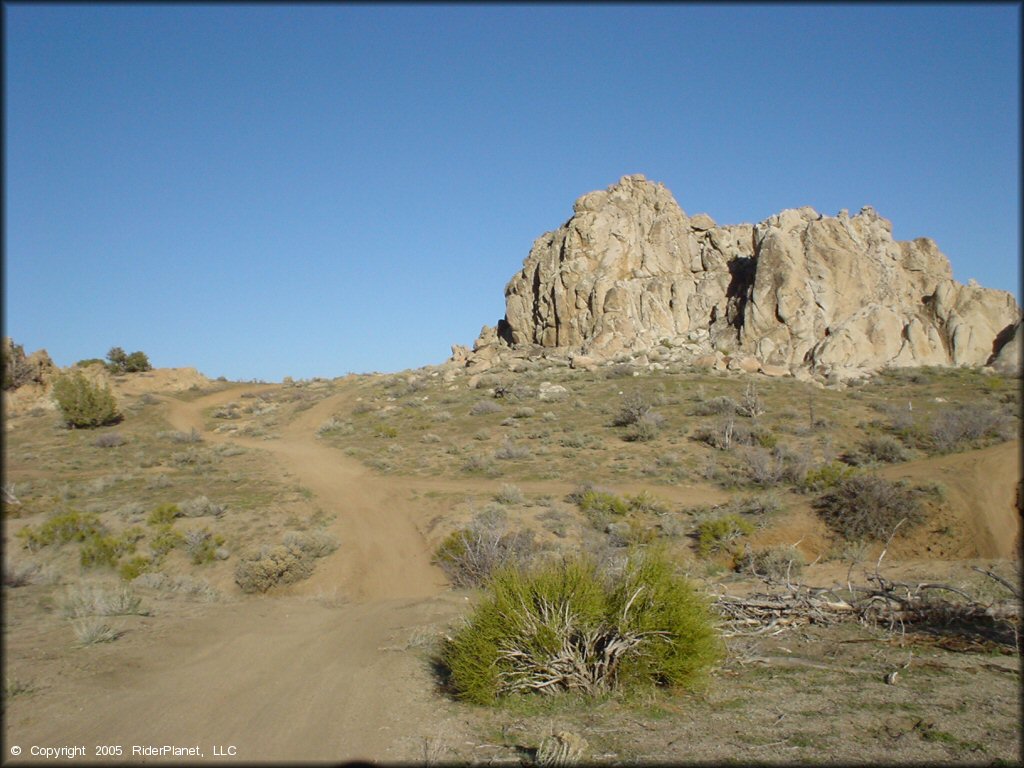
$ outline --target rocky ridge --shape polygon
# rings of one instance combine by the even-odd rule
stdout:
[[[1005,374],[1019,371],[1021,310],[1012,293],[954,281],[948,259],[930,238],[894,241],[891,223],[867,206],[851,217],[846,210],[831,218],[807,207],[782,211],[760,223],[719,226],[706,214],[687,215],[664,186],[632,174],[603,191],[591,192],[576,200],[573,216],[559,228],[537,238],[521,269],[506,286],[506,315],[494,328],[485,326],[471,349],[454,345],[450,364],[469,373],[528,366],[540,357],[587,369],[614,362],[657,367],[680,364],[836,381],[863,377],[885,367],[994,365]]]

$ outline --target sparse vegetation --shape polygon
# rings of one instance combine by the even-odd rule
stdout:
[[[84,541],[80,550],[80,562],[83,568],[116,568],[119,560],[122,555],[134,552],[136,540],[130,532],[120,535],[102,535],[95,532]]]
[[[117,639],[119,633],[100,617],[91,616],[85,618],[72,620],[72,625],[75,636],[80,646],[88,646],[100,643],[111,642]]]
[[[162,526],[172,524],[175,519],[182,516],[181,510],[177,504],[164,503],[158,506],[151,512],[147,519],[148,524],[154,526]]]
[[[32,380],[33,372],[32,366],[27,362],[27,358],[22,345],[11,342],[10,348],[5,344],[3,348],[3,390],[13,390]]]
[[[208,529],[192,529],[184,535],[184,543],[185,549],[193,565],[200,565],[211,562],[215,559],[217,549],[225,543],[222,536],[212,534]]]
[[[94,447],[107,448],[118,447],[124,445],[127,441],[125,437],[119,433],[115,432],[111,432],[98,436],[93,442]]]
[[[524,503],[525,498],[521,490],[518,486],[510,484],[503,484],[499,490],[495,495],[495,500],[500,504],[510,506]]]
[[[61,600],[61,613],[64,617],[74,619],[93,616],[105,617],[110,616],[144,614],[141,603],[141,598],[128,585],[112,586],[94,583],[79,583],[68,588]]]
[[[849,467],[836,461],[811,469],[806,474],[802,486],[803,490],[811,492],[819,492],[833,487],[855,475],[855,471]]]
[[[156,396],[137,395],[150,377],[113,380],[126,417],[117,427],[89,431],[54,429],[51,409],[20,414],[6,433],[4,513],[14,557],[5,561],[12,674],[47,689],[66,661],[73,623],[62,618],[62,589],[84,576],[129,584],[155,609],[153,618],[86,616],[131,643],[132,660],[187,614],[199,620],[210,609],[190,603],[223,597],[245,612],[244,581],[254,598],[305,576],[288,558],[302,561],[310,573],[316,557],[339,547],[325,532],[331,516],[344,508],[277,447],[299,435],[289,423],[302,408],[342,395],[302,425],[310,447],[394,473],[394,479],[364,472],[361,482],[377,484],[368,498],[388,498],[455,561],[473,562],[466,536],[476,509],[495,516],[498,550],[523,550],[506,560],[485,549],[478,559],[527,574],[557,562],[565,553],[590,552],[603,586],[622,577],[630,547],[665,547],[669,560],[717,593],[745,596],[760,588],[783,592],[787,581],[826,585],[853,563],[853,578],[876,563],[880,544],[798,529],[807,507],[791,490],[826,496],[844,481],[889,460],[924,459],[905,471],[922,478],[941,441],[932,436],[941,414],[974,404],[1000,416],[1002,426],[948,441],[952,451],[987,446],[1016,430],[1021,398],[1012,380],[998,386],[974,371],[930,371],[917,382],[907,375],[820,389],[789,379],[756,376],[757,416],[746,405],[750,377],[736,373],[621,367],[628,379],[531,359],[523,373],[483,376],[475,389],[441,371],[253,388],[226,383]],[[998,683],[1013,684],[1012,661],[972,634],[972,654],[957,633],[973,615],[934,612],[934,625],[908,626],[902,647],[871,642],[889,619],[882,616],[874,629],[809,624],[775,637],[788,615],[767,633],[731,642],[724,670],[704,696],[680,698],[620,679],[593,701],[569,684],[551,684],[567,696],[498,696],[502,708],[464,710],[479,739],[471,745],[446,732],[447,755],[458,762],[540,761],[538,744],[554,745],[553,728],[576,730],[592,742],[584,760],[677,762],[680,744],[694,745],[687,758],[715,760],[723,753],[693,737],[707,726],[743,729],[734,744],[739,759],[772,760],[775,740],[793,760],[852,759],[850,732],[871,758],[938,760],[967,756],[965,742],[985,744],[985,759],[1013,753],[1016,707]],[[990,480],[1003,495],[1005,446],[969,456],[936,459],[951,475],[947,505],[914,490],[926,515],[935,506],[935,525],[902,524],[883,564],[912,559],[927,580],[967,591],[969,565],[946,558],[969,556],[962,490]],[[478,599],[452,595],[431,612],[410,612],[381,644],[388,654],[422,654],[443,634],[446,610],[471,612]],[[324,585],[249,606],[276,616],[309,599],[344,613],[350,584]],[[634,424],[612,427],[626,391],[653,406]],[[727,451],[693,437],[727,422],[733,424]],[[120,664],[115,646],[78,652],[86,664]],[[925,714],[959,742],[909,730]],[[189,430],[180,405],[192,403],[210,433]],[[746,525],[717,532],[702,524],[731,515]],[[651,414],[657,421],[653,439],[629,438]],[[271,437],[260,448],[238,447],[231,435]],[[589,485],[566,497],[572,479],[591,478],[605,487]],[[231,397],[230,420],[213,418],[212,411]],[[471,416],[473,404],[493,401],[499,410]],[[890,668],[902,672],[895,687],[880,682]],[[22,718],[36,697],[10,704]],[[490,599],[487,575],[471,581]],[[889,732],[867,717],[884,711]],[[967,703],[985,717],[959,717]],[[106,435],[121,435],[124,443],[103,447]],[[893,413],[904,423],[904,433],[889,428]],[[984,700],[968,684],[999,693]],[[259,558],[261,548],[289,554]],[[568,645],[583,648],[582,629]],[[984,566],[1008,570],[993,558]]]
[[[613,421],[614,426],[629,426],[634,425],[641,421],[647,414],[651,413],[652,406],[641,393],[635,392],[624,397],[619,411]]]
[[[499,412],[502,410],[501,406],[491,400],[481,400],[474,404],[469,411],[470,415],[477,416],[490,414]]]
[[[98,535],[102,535],[105,530],[95,514],[84,513],[74,510],[70,510],[52,516],[38,527],[26,526],[19,531],[19,537],[23,539],[27,548],[32,551],[36,551],[43,547],[53,545],[59,546],[71,542],[81,542]]]
[[[899,440],[887,435],[868,436],[860,443],[859,450],[852,453],[844,459],[849,463],[856,465],[868,463],[896,463],[906,461],[909,457],[907,451]]]

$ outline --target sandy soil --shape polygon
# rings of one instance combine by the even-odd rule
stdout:
[[[84,649],[93,656],[93,667],[34,695],[30,712],[11,705],[5,716],[7,742],[43,745],[110,743],[199,745],[211,757],[213,745],[235,745],[240,760],[406,760],[422,758],[425,722],[434,730],[445,718],[445,704],[437,698],[427,659],[386,650],[406,648],[429,630],[435,632],[463,610],[464,597],[445,591],[445,577],[432,563],[404,482],[378,478],[340,452],[318,444],[314,428],[340,403],[333,397],[304,412],[274,441],[231,439],[272,453],[282,470],[313,490],[318,504],[337,515],[331,531],[342,544],[336,553],[320,562],[314,576],[280,597],[190,607],[186,615],[156,622],[144,632],[137,629],[110,646]],[[187,403],[169,399],[168,419],[176,429],[202,428],[202,409],[237,398],[243,390],[234,388]],[[14,656],[21,650],[16,639],[7,650]]]
[[[1018,499],[1018,487],[1021,481],[1021,447],[1019,441],[1011,441],[983,449],[891,466],[880,473],[891,479],[906,479],[913,483],[939,482],[946,491],[945,504],[957,522],[965,527],[967,535],[958,537],[968,548],[961,556],[1008,558],[1020,556],[1022,539],[1021,512]]]
[[[28,746],[86,745],[86,759],[107,761],[92,754],[94,744],[135,745],[196,745],[210,758],[214,748],[236,747],[235,759],[246,761],[346,760],[423,761],[426,740],[441,732],[449,743],[464,743],[473,736],[463,710],[437,693],[437,682],[421,646],[464,612],[466,595],[447,590],[443,574],[431,564],[427,532],[433,509],[415,498],[427,490],[473,491],[476,480],[442,481],[377,475],[316,438],[316,427],[355,395],[342,392],[303,411],[272,440],[231,437],[230,441],[268,452],[282,473],[313,491],[315,502],[334,517],[330,530],[341,543],[336,553],[320,561],[312,578],[274,596],[210,604],[182,603],[148,617],[131,617],[119,642],[83,648],[74,661],[59,660],[52,649],[66,644],[65,627],[57,617],[9,638],[8,658],[46,660],[55,671],[24,704],[14,698],[5,709],[5,741],[27,750],[16,762],[29,761]],[[890,476],[934,480],[938,468],[952,512],[971,531],[977,556],[1006,557],[1020,550],[1020,519],[1015,505],[1020,444],[1012,442],[981,451],[902,465],[884,471]],[[203,410],[277,385],[230,387],[187,403],[167,396],[167,418],[177,430],[199,429],[209,441],[229,439],[204,430]],[[32,615],[35,586],[15,590],[5,606],[7,626],[17,626],[19,615]],[[714,502],[723,494],[708,489],[679,487],[658,493],[671,501]],[[570,486],[552,482],[521,484],[526,492],[564,493]],[[480,489],[493,491],[493,481],[480,481]]]

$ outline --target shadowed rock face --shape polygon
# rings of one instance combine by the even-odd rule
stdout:
[[[688,217],[665,187],[634,174],[603,191],[590,192],[575,202],[573,215],[563,226],[537,239],[521,270],[506,286],[506,315],[496,331],[486,327],[466,361],[481,353],[493,360],[503,348],[561,350],[599,363],[628,354],[634,357],[660,347],[682,361],[710,355],[746,356],[775,368],[811,367],[823,371],[923,365],[984,365],[994,359],[1020,317],[1020,309],[1011,293],[954,282],[949,262],[932,240],[893,241],[891,223],[867,206],[854,216],[826,217],[809,208],[784,211],[758,224],[719,226],[705,213]]]

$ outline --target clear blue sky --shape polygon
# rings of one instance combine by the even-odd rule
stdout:
[[[5,5],[5,13],[5,332],[31,351],[45,346],[59,365],[104,355],[111,346],[146,351],[155,366],[195,366],[211,377],[274,380],[405,369],[438,362],[504,315],[503,289],[539,235],[564,223],[576,198],[635,172],[666,184],[687,213],[707,212],[721,224],[757,222],[785,208],[809,205],[828,215],[869,204],[894,223],[896,238],[933,237],[952,262],[956,278],[1019,293],[1020,131],[1020,5],[655,5],[651,6]]]

